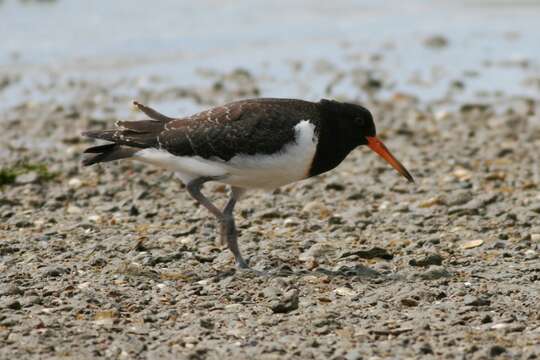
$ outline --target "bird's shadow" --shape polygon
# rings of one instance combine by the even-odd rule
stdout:
[[[232,268],[224,272],[219,271],[215,276],[219,280],[232,276],[249,276],[247,277],[258,276],[272,278],[277,278],[295,276],[299,277],[308,276],[322,276],[348,278],[365,279],[383,279],[385,276],[377,271],[365,266],[358,264],[351,266],[341,266],[336,270],[332,270],[321,267],[312,270],[304,269],[300,269],[296,270],[292,268],[287,264],[282,264],[282,265],[272,269],[260,269],[254,268],[244,269]]]

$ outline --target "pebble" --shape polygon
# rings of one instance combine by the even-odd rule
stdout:
[[[435,280],[443,278],[447,278],[452,276],[450,272],[445,268],[440,266],[432,266],[430,269],[416,275],[418,276],[422,279],[427,280]]]
[[[437,197],[432,197],[423,201],[418,204],[418,207],[423,208],[429,208],[435,206],[444,205],[444,201],[443,200],[440,196],[435,196]]]
[[[489,356],[492,357],[496,357],[500,355],[501,355],[507,351],[505,347],[498,345],[494,345],[490,347],[489,352]]]
[[[299,305],[299,295],[297,290],[293,289],[285,293],[282,297],[271,302],[270,305],[271,310],[275,313],[288,313],[292,311],[297,310]]]
[[[18,300],[12,299],[13,300],[8,300],[3,302],[0,306],[0,307],[12,310],[18,310],[22,308],[22,306],[20,302]]]
[[[346,296],[351,297],[356,295],[357,294],[354,290],[347,287],[339,287],[334,290],[335,293],[340,296]]]
[[[81,214],[83,212],[81,208],[75,205],[69,205],[67,209],[67,213],[69,214],[76,215]]]
[[[476,306],[474,307],[481,306],[487,306],[491,304],[490,300],[484,297],[478,297],[470,295],[466,295],[463,301],[465,305],[470,306]]]
[[[472,240],[465,243],[461,245],[461,248],[464,249],[470,249],[475,248],[480,246],[485,242],[481,239],[475,239],[477,240]]]
[[[81,188],[83,183],[79,178],[72,178],[68,181],[68,185],[70,188],[77,189]]]
[[[530,205],[529,208],[530,211],[540,214],[540,203],[537,203]]]
[[[309,213],[318,213],[321,217],[325,218],[330,216],[332,215],[332,211],[330,211],[328,207],[321,202],[319,201],[310,201],[312,202],[308,202],[302,209],[302,212]]]
[[[534,233],[530,235],[532,241],[535,242],[540,242],[540,234],[538,233]]]
[[[299,260],[302,261],[308,261],[322,257],[325,255],[329,255],[335,251],[334,247],[328,244],[324,243],[317,243],[312,246],[306,251],[301,254],[300,253]]]
[[[443,257],[438,254],[429,254],[422,257],[414,259],[409,260],[409,265],[414,266],[422,267],[426,267],[432,265],[441,265],[443,260]]]
[[[435,49],[439,49],[447,47],[449,45],[449,41],[448,40],[445,36],[441,35],[434,35],[429,37],[424,40],[424,45],[429,48]]]
[[[65,268],[60,266],[50,266],[46,268],[45,267],[44,274],[45,276],[50,277],[58,277],[68,272],[69,271]]]
[[[98,223],[102,222],[102,220],[101,216],[94,214],[93,215],[89,215],[87,218],[87,220],[91,222]]]
[[[23,307],[29,307],[34,305],[38,305],[42,303],[42,298],[36,295],[29,295],[31,296],[26,296],[23,298],[22,299],[22,303]]]
[[[418,306],[418,301],[415,300],[410,298],[402,298],[400,301],[401,304],[408,307],[414,307]]]
[[[15,180],[15,183],[23,185],[37,182],[39,178],[39,174],[35,171],[31,171],[26,173],[18,175]]]

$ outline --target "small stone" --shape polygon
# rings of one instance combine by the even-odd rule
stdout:
[[[414,307],[418,306],[418,301],[415,300],[410,298],[402,298],[400,301],[402,305],[410,307]]]
[[[472,240],[465,243],[461,245],[461,248],[464,249],[470,249],[475,248],[480,246],[485,242],[481,239],[475,239],[477,240]]]
[[[491,326],[491,329],[495,330],[499,330],[508,328],[513,325],[506,323],[498,323]]]
[[[431,345],[427,343],[423,343],[419,348],[419,352],[422,354],[433,354],[433,350]]]
[[[443,267],[439,266],[432,266],[430,269],[422,273],[418,274],[418,275],[421,279],[428,280],[435,280],[443,278],[451,277],[451,273]]]
[[[83,213],[82,212],[82,209],[79,207],[75,205],[69,205],[67,209],[67,213],[70,214],[74,215]]]
[[[240,311],[244,308],[244,305],[237,303],[232,303],[234,304],[230,304],[226,305],[224,309],[228,312],[231,312],[236,313]]]
[[[351,350],[345,355],[345,359],[348,360],[359,360],[364,359],[363,354],[360,350],[354,349],[355,350]]]
[[[410,208],[408,204],[398,204],[394,209],[394,211],[402,213],[406,213],[410,211]]]
[[[18,175],[15,180],[16,183],[21,185],[33,183],[37,182],[39,178],[39,174],[35,171],[31,171],[26,173]]]
[[[463,168],[457,168],[451,173],[460,181],[467,181],[471,179],[472,178],[472,174],[470,171]]]
[[[114,320],[117,316],[118,315],[116,310],[103,310],[105,311],[100,311],[95,314],[94,319],[94,323],[97,325],[112,325],[114,321]]]
[[[302,261],[309,261],[313,259],[319,258],[325,255],[332,253],[334,249],[331,245],[323,243],[319,243],[315,244],[310,248],[306,251],[301,254],[300,253],[299,260]]]
[[[34,305],[38,305],[42,303],[42,298],[38,296],[34,295],[30,295],[32,296],[26,296],[22,299],[22,303],[23,307],[29,307]]]
[[[71,188],[75,189],[79,189],[82,185],[83,184],[81,180],[78,178],[71,178],[68,182],[68,186]]]
[[[268,286],[270,287],[265,287],[262,291],[262,295],[267,298],[270,299],[274,299],[278,298],[282,295],[282,291],[279,289],[274,287]]]
[[[434,35],[429,37],[424,40],[424,45],[429,48],[436,49],[440,49],[448,46],[449,42],[447,38],[441,35]]]
[[[418,207],[423,208],[429,208],[435,206],[444,205],[444,202],[440,196],[436,196],[425,200],[419,203],[418,206]]]
[[[481,323],[483,324],[487,324],[492,322],[493,320],[493,318],[488,314],[487,314],[481,319]]]
[[[132,216],[138,216],[140,213],[138,209],[135,205],[132,205],[129,210],[129,215]]]
[[[540,214],[540,203],[536,203],[534,204],[530,206],[529,205],[529,210],[536,213]]]
[[[286,218],[288,219],[285,219],[283,224],[284,224],[285,227],[293,227],[298,225],[298,222],[295,220],[291,218]]]
[[[356,295],[356,292],[353,290],[347,287],[339,287],[334,290],[335,293],[340,296],[347,296],[351,297]]]
[[[281,299],[271,302],[270,306],[271,310],[275,313],[288,313],[297,309],[299,305],[299,300],[298,291],[293,289],[285,293]]]
[[[102,219],[101,216],[94,214],[95,215],[91,215],[86,218],[91,222],[98,223],[100,223]]]
[[[493,330],[503,330],[508,333],[511,332],[522,332],[526,328],[523,324],[517,323],[498,323],[491,326],[492,331]]]
[[[324,218],[332,215],[332,211],[329,210],[322,202],[318,201],[312,201],[310,202],[309,202],[303,207],[302,212],[311,213],[319,213],[320,216]]]
[[[63,274],[68,272],[68,270],[62,267],[56,266],[50,266],[52,267],[47,267],[45,270],[45,276],[50,277],[58,277],[62,275]]]
[[[379,258],[386,260],[392,260],[394,255],[390,253],[385,249],[378,247],[374,247],[366,250],[360,250],[345,252],[339,256],[342,258],[353,256],[356,256],[360,258],[366,259],[370,259]]]
[[[503,346],[497,345],[493,345],[489,350],[489,355],[492,357],[496,357],[506,352],[507,350]]]
[[[208,329],[210,330],[214,328],[214,321],[210,318],[203,318],[199,320],[199,322],[200,326],[206,329]]]
[[[443,260],[443,257],[438,254],[433,253],[435,254],[429,254],[423,257],[416,259],[412,259],[409,261],[409,265],[414,266],[423,267],[427,267],[431,265],[441,265]]]
[[[462,190],[453,193],[448,196],[446,202],[448,206],[457,206],[465,204],[469,202],[473,199],[473,196],[471,192]]]
[[[2,306],[8,309],[14,310],[18,310],[22,308],[22,307],[21,303],[17,300],[10,300],[12,301],[8,301]]]
[[[464,304],[468,306],[487,306],[491,304],[490,300],[483,297],[475,297],[470,295],[466,295],[464,299]]]
[[[532,241],[535,242],[540,242],[540,233],[535,233],[530,235]]]
[[[330,183],[326,185],[326,190],[342,191],[345,190],[345,186],[343,184],[337,183],[333,182],[335,183]]]

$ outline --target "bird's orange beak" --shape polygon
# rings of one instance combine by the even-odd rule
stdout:
[[[393,156],[383,143],[378,138],[374,137],[366,137],[368,142],[367,146],[388,162],[388,163],[410,182],[414,182],[413,178],[406,168]]]

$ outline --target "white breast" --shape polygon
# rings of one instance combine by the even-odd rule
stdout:
[[[317,143],[314,131],[315,125],[304,119],[295,126],[295,141],[284,146],[279,153],[269,155],[265,154],[253,155],[239,154],[227,161],[215,158],[205,159],[198,156],[175,156],[165,151],[156,149],[145,149],[136,153],[134,158],[140,161],[153,164],[176,172],[179,178],[185,183],[202,176],[209,177],[221,177],[219,181],[227,184],[244,188],[258,188],[271,189],[306,178],[315,154]]]

